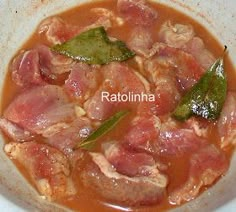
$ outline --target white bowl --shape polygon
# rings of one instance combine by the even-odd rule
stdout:
[[[1,60],[0,71],[0,88],[2,88],[7,68],[9,61],[15,53],[34,31],[39,22],[46,17],[65,10],[82,3],[87,2],[86,0],[59,0],[55,1],[41,0],[0,0],[0,30],[1,34],[0,39],[0,56]],[[234,64],[236,64],[236,15],[235,11],[236,5],[236,0],[207,0],[155,0],[175,8],[195,18],[203,25],[219,40],[222,45],[227,44],[231,58]],[[23,211],[27,210],[34,211],[56,211],[64,210],[63,208],[52,204],[40,198],[37,192],[27,184],[25,179],[21,176],[12,163],[6,156],[3,151],[3,139],[0,134],[0,203],[2,211]],[[236,161],[236,157],[233,157],[230,168],[226,176],[219,181],[219,182],[196,199],[174,210],[177,211],[223,211],[232,212],[236,210],[236,191],[235,187],[236,166],[232,166]]]

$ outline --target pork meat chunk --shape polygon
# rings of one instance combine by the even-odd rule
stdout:
[[[40,144],[35,142],[17,143],[12,142],[5,145],[4,149],[8,156],[21,164],[25,168],[32,180],[41,195],[45,196],[48,200],[54,200],[76,193],[69,178],[70,174],[70,169],[68,161],[66,157],[62,153],[55,149],[44,144]]]
[[[106,159],[102,154],[98,153],[91,153],[92,162],[86,165],[81,171],[81,178],[84,185],[85,186],[90,188],[97,192],[105,198],[113,202],[131,206],[146,205],[154,204],[160,202],[166,189],[167,183],[167,177],[159,172],[159,170],[155,167],[150,167],[149,172],[146,176],[142,176],[130,177],[118,173]]]

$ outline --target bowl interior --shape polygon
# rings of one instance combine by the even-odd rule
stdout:
[[[15,53],[34,31],[41,20],[48,16],[58,13],[77,5],[89,1],[83,0],[70,0],[44,1],[34,0],[30,1],[18,0],[0,0],[0,6],[1,10],[0,17],[1,34],[0,39],[0,56],[1,60],[0,73],[0,88],[2,88],[8,64]],[[227,44],[231,58],[234,64],[236,64],[236,26],[235,28],[236,18],[235,13],[236,1],[232,0],[228,0],[226,5],[225,1],[217,0],[213,1],[195,0],[159,0],[157,1],[175,8],[193,17],[205,26],[219,41],[222,45]],[[27,184],[25,179],[21,176],[12,163],[6,156],[3,151],[3,138],[0,134],[0,203],[2,207],[11,208],[18,211],[23,211],[37,208],[43,211],[58,210],[56,211],[66,210],[61,207],[48,202],[39,197],[36,191]],[[236,167],[232,165],[236,162],[236,155],[232,159],[230,169],[226,176],[219,181],[216,185],[209,189],[196,199],[174,210],[181,211],[189,209],[191,211],[210,211],[214,210],[229,211],[232,207],[236,208],[236,191],[233,186],[236,174]]]

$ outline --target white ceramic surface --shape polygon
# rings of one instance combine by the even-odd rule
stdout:
[[[0,0],[0,78],[0,90],[1,90],[9,61],[15,53],[27,39],[35,29],[40,20],[46,17],[65,10],[81,3],[86,2],[86,0]],[[236,65],[236,11],[235,13],[236,4],[236,0],[189,0],[155,0],[171,6],[195,18],[211,31],[214,36],[216,36],[222,45],[227,44],[231,58]],[[20,175],[11,162],[5,155],[2,150],[3,146],[3,140],[0,134],[0,205],[1,211],[5,211],[9,212],[14,211],[58,211],[65,210],[57,206],[53,205],[39,197],[35,190],[28,186],[24,178]],[[176,211],[201,211],[205,212],[209,211],[232,212],[236,211],[236,189],[234,188],[236,179],[236,157],[234,157],[231,163],[230,169],[226,176],[220,180],[217,184],[207,191],[197,199],[175,210]]]

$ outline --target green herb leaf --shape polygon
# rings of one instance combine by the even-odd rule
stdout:
[[[223,57],[216,60],[215,62],[207,71],[202,77],[190,90],[182,99],[180,103],[173,113],[174,117],[179,120],[185,120],[194,115],[200,116],[206,119],[214,120],[218,118],[222,109],[226,96],[227,86],[227,82],[226,77],[224,72]],[[225,49],[226,51],[226,46]]]
[[[91,29],[87,31],[83,32],[65,43],[56,45],[52,47],[52,50],[59,53],[67,56],[79,61],[84,62],[90,64],[106,64],[113,61],[123,61],[128,59],[136,55],[132,51],[127,48],[124,42],[120,41],[110,41],[103,26],[97,28]]]
[[[88,150],[91,150],[94,146],[96,142],[96,140],[110,131],[131,111],[125,110],[122,111],[118,112],[114,115],[105,121],[104,122],[100,127],[91,134],[84,140],[78,144],[75,148],[80,148]]]

